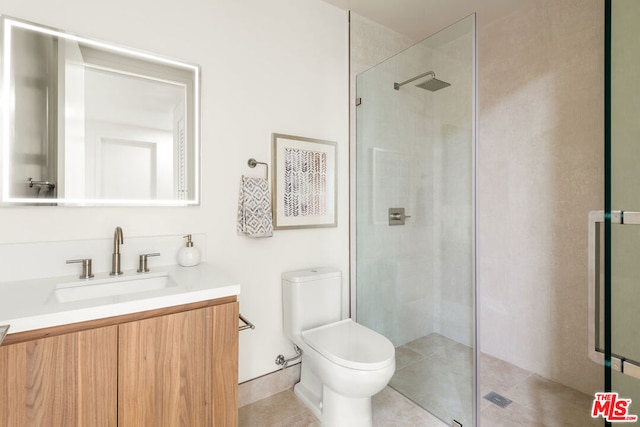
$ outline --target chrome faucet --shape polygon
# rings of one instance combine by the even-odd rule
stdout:
[[[117,226],[114,232],[114,242],[112,258],[112,267],[110,275],[120,275],[124,273],[121,270],[121,265],[120,244],[124,244],[123,233],[121,227]]]

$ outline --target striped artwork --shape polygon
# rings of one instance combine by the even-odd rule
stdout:
[[[327,214],[327,153],[314,151],[290,148],[285,148],[284,153],[284,216],[291,217],[322,216]]]

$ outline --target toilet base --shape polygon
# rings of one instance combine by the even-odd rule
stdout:
[[[322,406],[322,394],[323,386],[320,380],[309,368],[310,362],[308,353],[303,352],[301,363],[301,375],[300,380],[294,387],[294,393],[312,412],[319,420],[321,418]]]
[[[339,427],[372,427],[372,412],[371,397],[353,398],[338,394],[327,386],[320,383],[317,377],[310,372],[306,371],[303,363],[302,376],[306,381],[301,381],[294,386],[294,393],[317,418],[321,420],[322,426]]]
[[[294,393],[305,405],[313,414],[316,418],[321,419],[322,415],[322,403],[319,396],[314,393],[301,382],[298,382],[294,387]]]
[[[355,398],[348,397],[338,394],[325,385],[323,388],[323,396],[321,421],[322,426],[341,427],[372,427],[373,423],[372,416],[372,412],[371,397]]]
[[[336,393],[325,385],[323,388],[322,402],[317,395],[300,382],[294,386],[294,393],[317,418],[321,420],[322,426],[339,427],[373,427],[371,398],[351,398],[340,395]]]

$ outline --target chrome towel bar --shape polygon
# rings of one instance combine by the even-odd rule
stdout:
[[[239,314],[239,319],[245,324],[240,326],[239,327],[239,331],[242,331],[248,329],[255,329],[255,325],[247,319],[241,314]]]

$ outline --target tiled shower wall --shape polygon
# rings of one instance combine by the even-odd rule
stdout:
[[[603,72],[604,2],[597,0],[571,1],[539,0],[535,7],[517,12],[479,28],[478,201],[478,282],[480,301],[480,346],[482,351],[589,394],[600,389],[601,368],[587,357],[587,216],[589,211],[603,208],[604,76]]]
[[[431,303],[435,300],[433,240],[434,203],[425,201],[433,199],[434,179],[433,163],[435,148],[432,125],[435,116],[426,114],[427,106],[432,104],[425,91],[414,90],[412,84],[395,91],[392,83],[403,81],[425,71],[429,68],[433,57],[429,49],[411,49],[414,53],[393,58],[361,76],[358,87],[362,102],[358,109],[359,118],[358,125],[357,173],[359,184],[356,194],[358,212],[357,235],[357,311],[358,321],[384,334],[397,346],[434,331],[434,310]],[[388,208],[405,208],[408,218],[405,226],[388,226]]]

